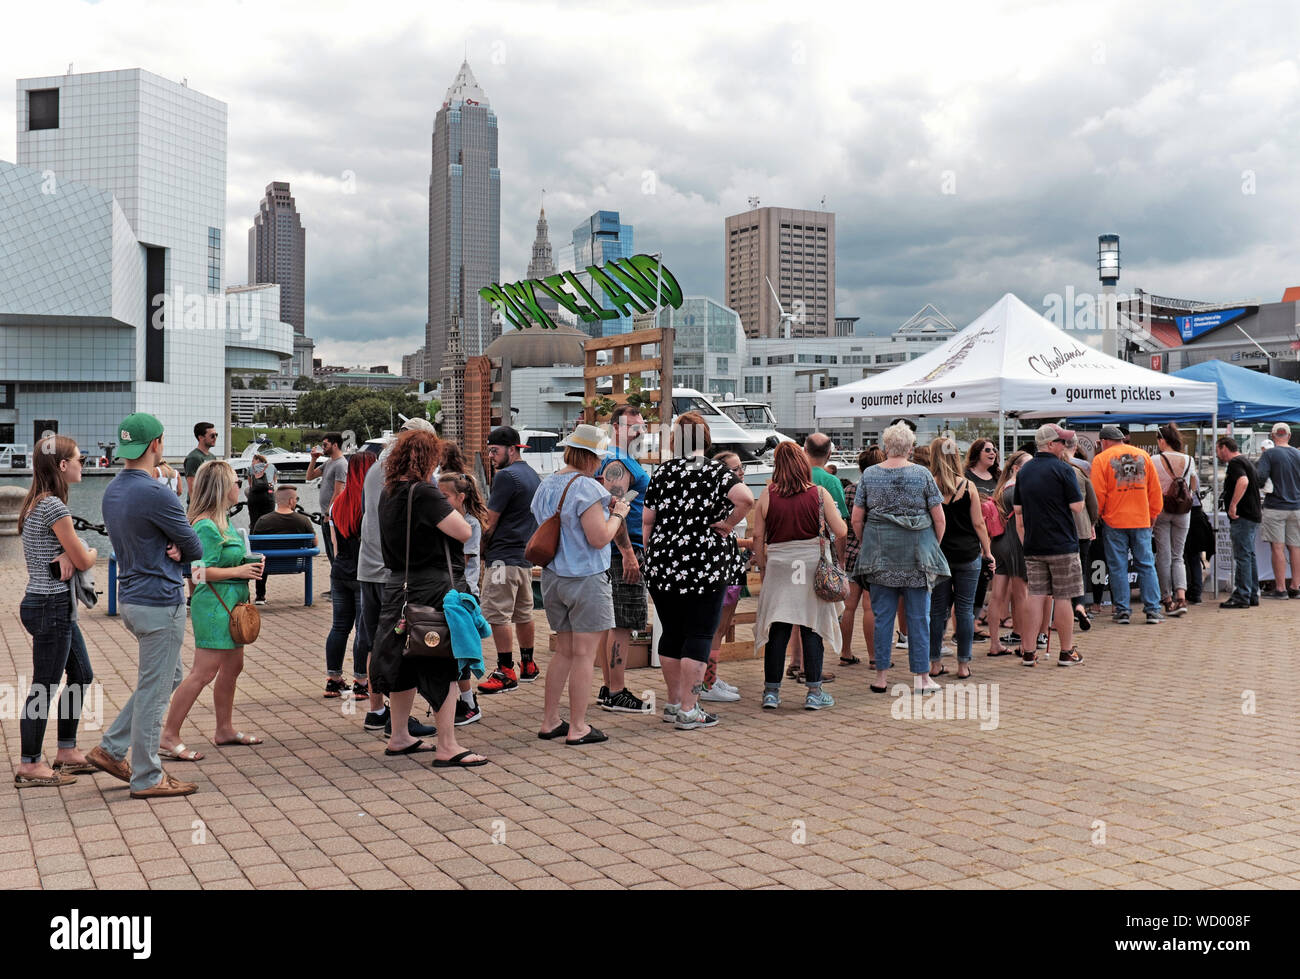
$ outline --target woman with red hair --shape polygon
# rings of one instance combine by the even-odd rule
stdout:
[[[331,596],[334,620],[325,645],[327,678],[324,697],[329,698],[339,697],[346,688],[341,677],[347,639],[356,627],[353,642],[353,683],[351,689],[354,699],[368,698],[367,663],[373,637],[369,633],[361,613],[360,586],[357,576],[357,562],[361,539],[360,529],[363,512],[363,487],[366,474],[377,458],[372,452],[357,452],[348,459],[346,483],[333,499],[331,511],[331,526],[327,532],[332,533],[335,558],[331,570]]]
[[[829,491],[813,483],[808,457],[794,442],[783,442],[775,451],[772,479],[756,503],[753,535],[755,558],[764,575],[755,624],[755,648],[764,650],[765,678],[762,708],[777,709],[780,703],[779,693],[788,645],[795,625],[800,629],[806,687],[805,709],[816,710],[834,706],[834,700],[822,690],[824,647],[841,648],[840,618],[844,603],[823,601],[813,592],[813,574],[820,557],[820,538],[823,522],[834,537],[844,536],[848,530]]]

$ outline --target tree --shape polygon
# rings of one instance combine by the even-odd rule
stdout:
[[[248,382],[248,389],[253,390],[268,390],[268,381],[266,375],[256,375]]]
[[[298,399],[297,418],[300,424],[326,430],[353,430],[359,440],[379,434],[383,430],[400,425],[399,413],[409,418],[426,418],[425,407],[416,396],[404,391],[378,390],[361,387],[338,387],[303,392]]]
[[[320,386],[313,378],[308,375],[303,374],[298,376],[293,383],[293,390],[298,391],[311,391],[318,390]]]
[[[230,388],[233,390],[243,390],[246,386],[242,377],[233,374],[230,379]]]

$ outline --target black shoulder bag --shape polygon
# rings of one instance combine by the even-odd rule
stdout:
[[[403,584],[403,606],[401,616],[395,630],[398,634],[405,633],[407,638],[403,648],[403,657],[438,658],[453,658],[450,629],[442,609],[431,606],[411,604],[407,601],[411,529],[411,518],[414,490],[417,484],[412,482],[408,495],[408,510],[406,526],[406,561]],[[443,546],[450,581],[454,588],[454,573],[450,559],[449,549],[444,535]]]

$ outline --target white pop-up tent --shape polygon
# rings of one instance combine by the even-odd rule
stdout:
[[[939,347],[914,360],[874,376],[817,393],[816,417],[883,417],[902,416],[1058,418],[1084,414],[1214,415],[1219,401],[1215,384],[1191,381],[1142,368],[1104,354],[1057,327],[1009,292],[967,327]]]
[[[1005,418],[1058,418],[1081,415],[1203,416],[1212,418],[1212,431],[1217,431],[1218,388],[1214,383],[1193,381],[1145,369],[1106,355],[1060,329],[1008,292],[981,316],[941,346],[916,359],[875,376],[819,392],[815,399],[816,417],[940,416],[945,418],[998,417],[1000,451],[1003,444],[1003,425]],[[1218,497],[1218,471],[1215,465],[1213,494]]]

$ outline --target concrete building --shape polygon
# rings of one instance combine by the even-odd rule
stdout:
[[[423,374],[425,357],[425,351],[422,347],[411,354],[403,355],[401,369],[403,375],[418,380],[426,380]]]
[[[559,323],[556,330],[507,330],[487,348],[484,355],[501,364],[496,379],[501,394],[491,413],[518,427],[565,432],[582,419],[582,401],[585,333],[567,324]]]
[[[603,210],[594,213],[583,223],[574,229],[572,239],[575,274],[592,297],[605,309],[613,308],[602,289],[593,282],[592,276],[580,271],[591,265],[602,265],[612,259],[634,256],[634,228],[621,222],[619,212]],[[598,319],[589,323],[583,322],[579,328],[593,337],[617,335],[633,331],[632,316],[621,316],[611,319]]]
[[[257,415],[268,408],[279,407],[285,408],[292,414],[296,413],[298,401],[304,392],[291,390],[267,390],[235,389],[230,392],[230,407],[232,423],[241,426],[252,426]]]
[[[248,284],[275,283],[280,286],[282,320],[294,327],[294,357],[285,365],[282,375],[290,383],[302,374],[310,374],[314,344],[305,332],[305,231],[288,182],[272,182],[268,186],[248,234]]]
[[[771,290],[779,296],[781,309],[794,318],[789,325],[790,337],[825,337],[833,335],[835,312],[835,215],[831,212],[762,207],[726,218],[724,242],[725,304],[739,314],[749,337],[770,338],[784,336],[780,312]]]
[[[227,376],[229,370],[274,372],[292,353],[292,330],[271,328],[259,318],[256,330],[229,323],[225,296],[226,106],[213,98],[140,69],[22,79],[17,84],[17,165],[0,163],[0,369],[0,442],[29,443],[47,429],[72,436],[86,449],[119,440],[116,424],[131,411],[148,411],[163,421],[170,455],[187,452],[194,421],[228,419]]]
[[[478,355],[500,332],[491,308],[478,294],[480,288],[500,281],[500,176],[497,147],[497,118],[466,61],[461,67],[435,117],[429,197],[429,294],[425,341],[426,363],[424,378],[439,378],[452,324],[459,319],[462,325],[461,345],[466,356]]]
[[[919,357],[959,332],[933,305],[927,305],[887,337],[833,337],[793,341],[771,338],[747,340],[739,398],[769,403],[782,432],[797,439],[819,429],[831,435],[843,450],[862,448],[864,439],[874,440],[883,426],[879,419],[815,418],[815,392],[879,373]]]
[[[539,280],[555,274],[557,270],[554,263],[544,206],[539,209],[539,216],[536,226],[536,234],[527,271],[527,278],[531,280]],[[558,322],[559,303],[549,295],[541,294],[538,298],[538,304],[554,322]]]

